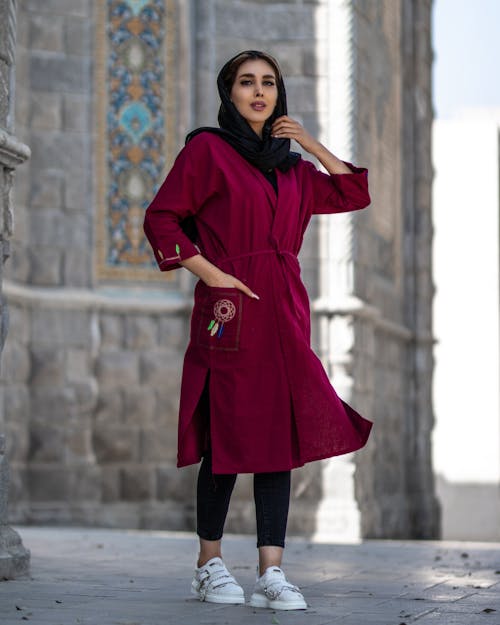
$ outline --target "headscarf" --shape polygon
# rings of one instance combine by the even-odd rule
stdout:
[[[249,55],[248,60],[261,59],[267,62],[272,59],[271,67],[279,69],[277,62],[265,53],[253,50],[242,52],[229,60],[220,70],[217,80],[217,85],[221,101],[218,117],[219,128],[211,127],[201,127],[188,134],[186,138],[186,144],[195,136],[202,132],[211,132],[218,135],[226,141],[248,161],[262,171],[267,172],[275,168],[285,172],[295,165],[300,158],[300,154],[290,151],[290,140],[271,137],[271,129],[274,121],[279,117],[287,114],[286,92],[281,72],[277,72],[276,81],[278,93],[277,101],[274,111],[264,124],[262,135],[262,139],[257,135],[231,101],[230,93],[225,84],[224,79],[232,63],[242,55]]]

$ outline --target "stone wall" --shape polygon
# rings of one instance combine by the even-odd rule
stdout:
[[[179,147],[184,129],[214,122],[218,105],[214,85],[219,66],[241,48],[263,48],[280,58],[286,78],[291,114],[324,140],[339,156],[369,166],[373,205],[361,214],[313,219],[301,255],[302,273],[315,309],[314,342],[340,394],[376,424],[369,446],[356,456],[315,463],[294,472],[290,532],[326,534],[337,539],[364,536],[435,536],[437,524],[429,453],[431,372],[430,173],[430,2],[369,2],[338,0],[264,2],[257,0],[193,0],[176,13],[178,72],[176,101],[184,103],[175,139]],[[179,529],[193,529],[196,468],[175,469],[176,417],[182,355],[187,341],[192,282],[183,270],[167,282],[108,281],[100,281],[95,273],[98,181],[102,160],[96,128],[96,11],[99,5],[86,0],[19,1],[17,115],[19,136],[33,147],[33,157],[16,184],[16,225],[7,291],[13,328],[6,348],[3,375],[6,429],[12,468],[11,517],[13,521]],[[254,531],[251,476],[240,476],[227,525],[231,531]]]
[[[91,3],[73,0],[67,4],[20,2],[18,56],[20,69],[17,113],[20,135],[34,146],[30,171],[25,171],[15,195],[21,217],[14,241],[14,261],[9,275],[8,294],[16,331],[6,351],[7,418],[13,474],[11,518],[17,522],[81,523],[113,526],[188,529],[194,527],[195,466],[179,472],[175,467],[177,405],[183,352],[186,347],[191,296],[182,281],[162,293],[156,283],[145,289],[137,285],[98,284],[92,271],[93,221],[96,217],[94,180],[96,142],[91,143],[94,122],[91,31],[96,15]],[[314,18],[309,7],[287,5],[257,8],[271,12],[280,32],[261,32],[258,39],[248,39],[243,45],[267,48],[283,59],[296,115],[313,121],[315,102],[305,91],[314,91]],[[217,107],[213,80],[210,85],[211,100],[204,100],[202,62],[212,58],[211,76],[228,56],[242,48],[241,32],[226,40],[227,3],[199,2],[193,6],[192,22],[184,25],[196,31],[198,44],[191,55],[200,61],[195,101],[199,107],[186,125],[193,126],[215,119]],[[320,497],[319,467],[312,465],[295,477],[296,513],[291,520],[292,531],[313,531],[315,518],[310,509]],[[240,476],[227,526],[235,532],[253,528],[251,476]],[[255,19],[256,3],[243,3],[237,8],[239,28],[244,28],[245,19]],[[304,271],[312,275],[313,241],[305,246]],[[211,23],[215,27],[216,39],[206,29]],[[74,70],[64,72],[66,59]],[[189,37],[179,39],[180,49]]]
[[[1,0],[0,5],[0,221],[0,353],[3,350],[7,336],[9,321],[8,307],[1,289],[3,278],[3,267],[10,255],[10,238],[12,234],[13,211],[11,196],[15,168],[29,157],[29,149],[14,136],[13,111],[14,94],[13,90],[15,65],[16,6],[14,0]],[[24,547],[18,534],[8,524],[9,465],[5,442],[10,443],[4,410],[4,388],[0,386],[0,580],[12,578],[27,573],[29,565],[29,553]],[[2,368],[9,365],[2,362]]]
[[[431,212],[432,169],[431,160],[431,124],[432,120],[431,79],[432,56],[430,30],[432,1],[402,3],[391,2],[355,3],[358,59],[356,137],[360,160],[370,163],[373,207],[357,219],[356,264],[356,293],[368,306],[364,319],[357,319],[354,380],[356,387],[369,380],[371,410],[376,424],[370,444],[358,460],[356,482],[364,536],[434,538],[439,535],[439,508],[435,494],[430,449],[433,420],[431,391],[433,364],[431,245],[432,235]]]

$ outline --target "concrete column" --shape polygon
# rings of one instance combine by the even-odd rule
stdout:
[[[12,208],[10,202],[10,195],[15,167],[28,158],[30,150],[13,136],[13,92],[14,58],[16,23],[16,0],[3,0],[0,4],[0,217],[0,288],[2,276],[2,267],[9,256],[9,239],[12,233]],[[6,441],[4,433],[3,409],[0,412],[0,580],[12,578],[27,572],[29,565],[29,553],[24,547],[18,534],[7,525],[7,512],[9,477],[9,471],[6,453]],[[0,291],[0,350],[3,349],[8,327],[8,311]],[[3,397],[0,400],[0,407],[3,408]]]

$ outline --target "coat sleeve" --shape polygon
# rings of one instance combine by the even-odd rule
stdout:
[[[357,167],[348,162],[344,162],[351,170],[352,174],[327,174],[320,171],[310,162],[304,161],[310,186],[312,199],[312,214],[324,214],[345,212],[363,209],[371,203],[368,188],[368,169]]]
[[[144,231],[151,245],[160,271],[167,271],[182,267],[178,262],[200,254],[199,250],[183,231],[180,223],[185,219],[195,215],[214,192],[216,172],[210,165],[211,160],[201,135],[193,139],[179,154],[172,168],[152,201],[146,210],[144,224]]]

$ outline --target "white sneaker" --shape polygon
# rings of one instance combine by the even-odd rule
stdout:
[[[250,600],[250,606],[255,607],[271,608],[278,610],[293,610],[306,609],[307,605],[303,596],[298,588],[287,581],[286,577],[282,569],[276,566],[270,566],[261,577],[257,577],[255,588]]]
[[[245,603],[244,593],[242,587],[236,582],[235,578],[231,575],[220,557],[214,557],[201,567],[195,569],[195,575],[191,585],[191,593],[197,597],[200,601],[205,601],[214,603],[241,604]]]

